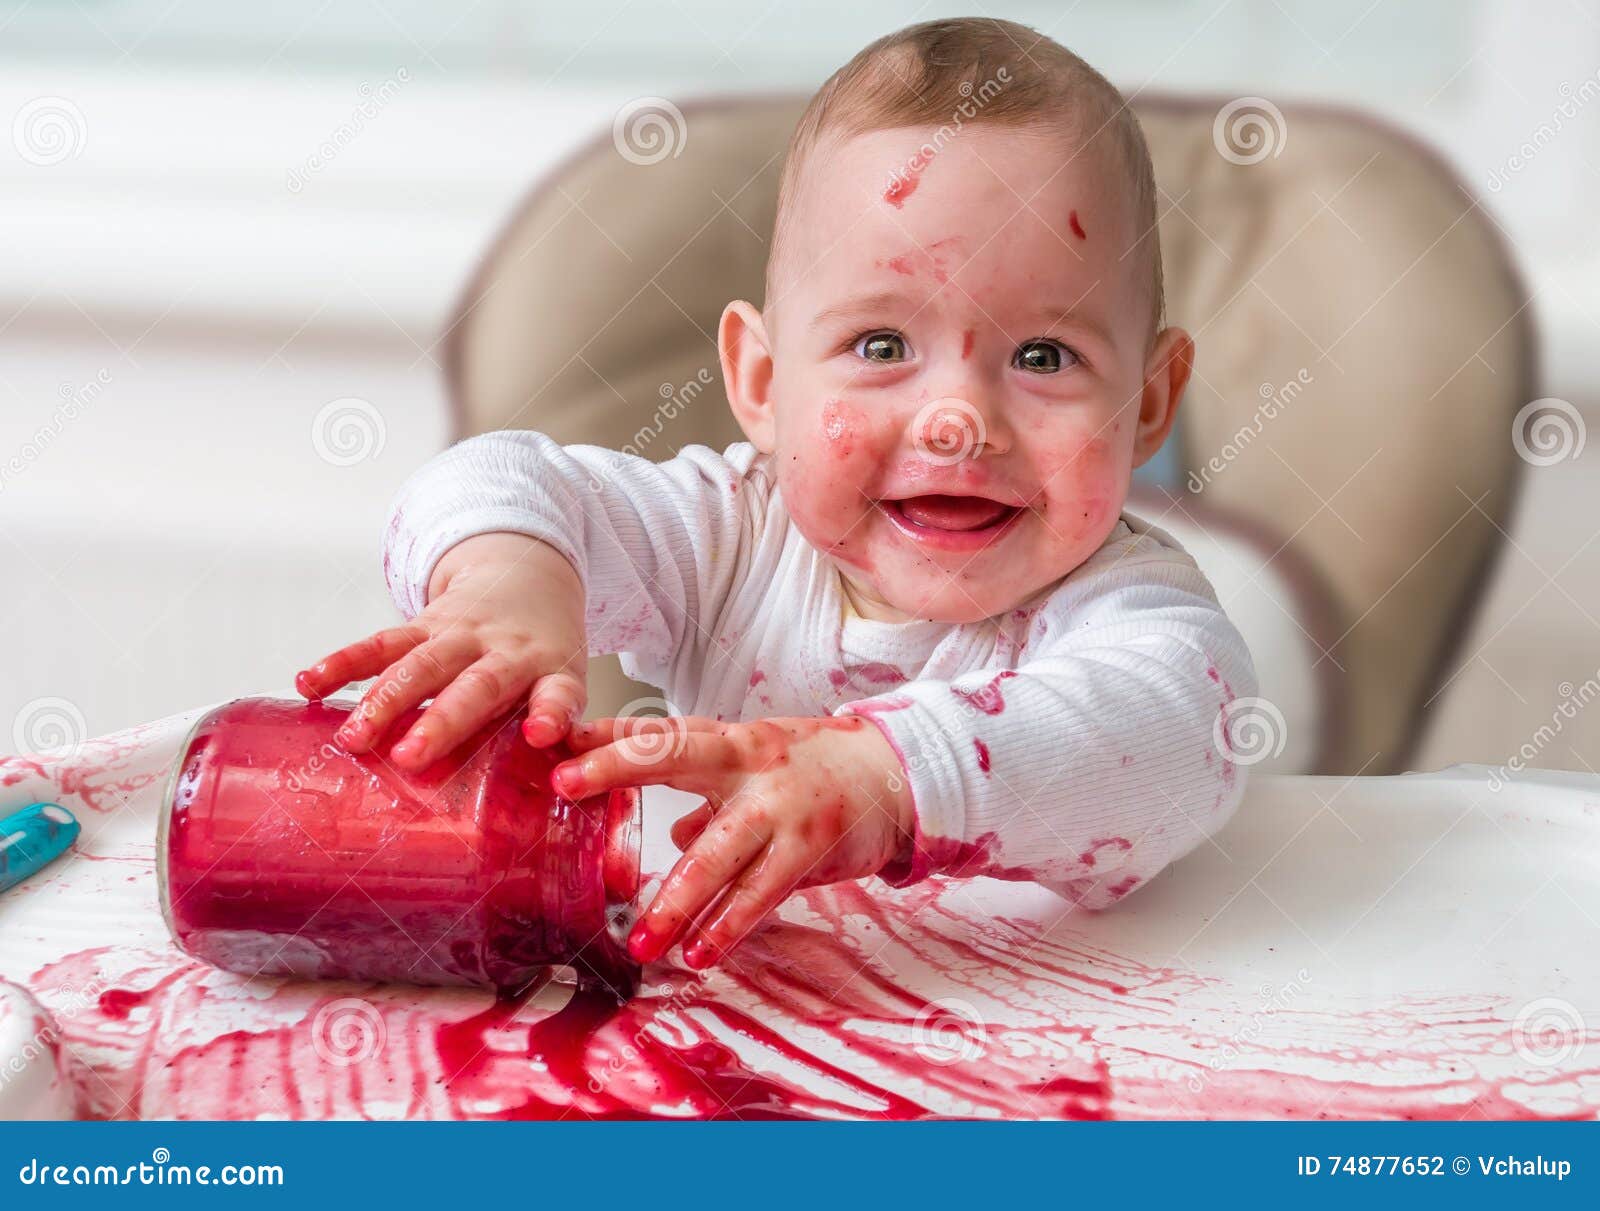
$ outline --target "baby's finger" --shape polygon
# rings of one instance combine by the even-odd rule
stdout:
[[[599,748],[625,738],[657,735],[670,730],[681,732],[724,732],[729,725],[721,721],[703,716],[666,717],[650,715],[607,717],[574,723],[569,740],[575,750],[581,752]]]
[[[681,851],[686,851],[710,823],[715,814],[715,808],[708,802],[703,802],[699,807],[680,818],[671,826],[670,835],[673,842]]]
[[[525,692],[530,674],[520,672],[509,659],[498,653],[490,653],[468,666],[437,694],[434,701],[390,752],[391,759],[402,768],[419,769],[449,752],[489,721],[505,713]]]
[[[418,647],[383,673],[365,693],[355,709],[336,734],[337,741],[351,752],[364,752],[371,748],[396,718],[450,683],[473,659],[470,643],[445,638],[430,641]]]
[[[297,691],[314,702],[352,682],[375,676],[427,639],[427,631],[421,625],[409,624],[404,626],[387,629],[341,648],[297,674],[295,681]]]
[[[552,771],[552,783],[560,793],[577,800],[622,786],[666,785],[708,797],[717,797],[738,778],[738,754],[729,738],[711,733],[684,731],[681,719],[658,719],[654,730],[646,730],[565,761]]]
[[[582,672],[560,671],[546,675],[534,682],[529,698],[529,715],[523,726],[523,736],[531,746],[544,747],[555,743],[567,735],[572,723],[580,717],[587,703],[587,690]]]
[[[641,963],[653,962],[666,953],[711,903],[767,846],[770,833],[756,829],[737,812],[723,811],[674,866],[628,937],[628,951]]]
[[[683,956],[685,964],[692,969],[698,970],[719,962],[753,930],[766,915],[778,907],[794,890],[801,880],[798,873],[778,863],[773,849],[768,848],[762,858],[745,869],[699,927],[695,929],[684,945]]]

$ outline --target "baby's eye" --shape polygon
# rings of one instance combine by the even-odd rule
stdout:
[[[1013,364],[1018,368],[1032,373],[1052,374],[1076,364],[1078,360],[1076,354],[1058,342],[1051,340],[1033,340],[1018,347]]]
[[[854,350],[858,356],[870,362],[893,363],[906,360],[908,353],[906,342],[899,334],[890,332],[879,332],[866,335],[858,340]]]

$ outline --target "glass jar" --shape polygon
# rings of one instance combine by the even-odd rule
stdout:
[[[572,967],[581,981],[629,996],[638,971],[623,946],[639,889],[640,795],[633,789],[574,803],[552,791],[549,772],[569,754],[563,746],[537,750],[521,739],[519,717],[490,726],[420,773],[400,771],[387,760],[387,748],[352,756],[333,739],[353,704],[246,698],[216,708],[198,720],[173,768],[158,838],[162,909],[173,938],[184,952],[240,974],[478,986],[513,995],[554,965]],[[399,737],[417,715],[411,711],[389,733]]]

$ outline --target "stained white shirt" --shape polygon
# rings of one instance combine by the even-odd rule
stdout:
[[[722,453],[693,445],[663,464],[592,446],[565,447],[535,432],[496,432],[461,443],[432,459],[403,486],[390,520],[384,563],[392,596],[407,618],[422,611],[433,566],[452,545],[479,533],[510,530],[546,541],[572,562],[584,584],[590,654],[619,652],[626,673],[658,687],[672,712],[739,721],[778,716],[864,715],[879,727],[899,755],[917,812],[915,841],[882,875],[897,886],[933,873],[1033,879],[1086,906],[1102,907],[1133,890],[1223,825],[1241,797],[1246,769],[1232,758],[1228,705],[1256,694],[1249,651],[1193,560],[1165,533],[1125,513],[1099,550],[1055,585],[1001,616],[967,624],[865,620],[848,607],[836,565],[804,539],[788,515],[767,458],[743,442]]]

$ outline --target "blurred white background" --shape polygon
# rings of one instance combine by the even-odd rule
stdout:
[[[1575,0],[1355,0],[1080,0],[1077,4],[755,3],[558,3],[281,0],[257,7],[162,0],[0,2],[0,547],[7,571],[0,601],[0,750],[11,749],[10,721],[37,699],[64,699],[95,735],[237,693],[284,689],[300,664],[392,617],[378,566],[379,532],[390,493],[449,433],[437,344],[456,294],[503,217],[535,176],[638,96],[809,89],[874,36],[916,20],[967,12],[1029,22],[1082,54],[1125,89],[1329,99],[1370,109],[1431,141],[1482,196],[1525,267],[1545,341],[1545,390],[1594,415],[1600,398],[1590,352],[1600,331],[1600,243],[1592,216],[1600,158],[1600,94],[1558,115],[1600,71],[1600,6]],[[1518,677],[1588,678],[1600,662],[1600,634],[1584,602],[1600,578],[1600,549],[1551,545],[1547,535],[1600,506],[1591,455],[1528,476],[1514,541],[1458,675],[1430,709],[1432,734],[1417,764],[1502,760],[1550,710]],[[1538,763],[1582,770],[1600,755],[1565,736]],[[1537,138],[1537,155],[1511,175],[1508,158]]]

